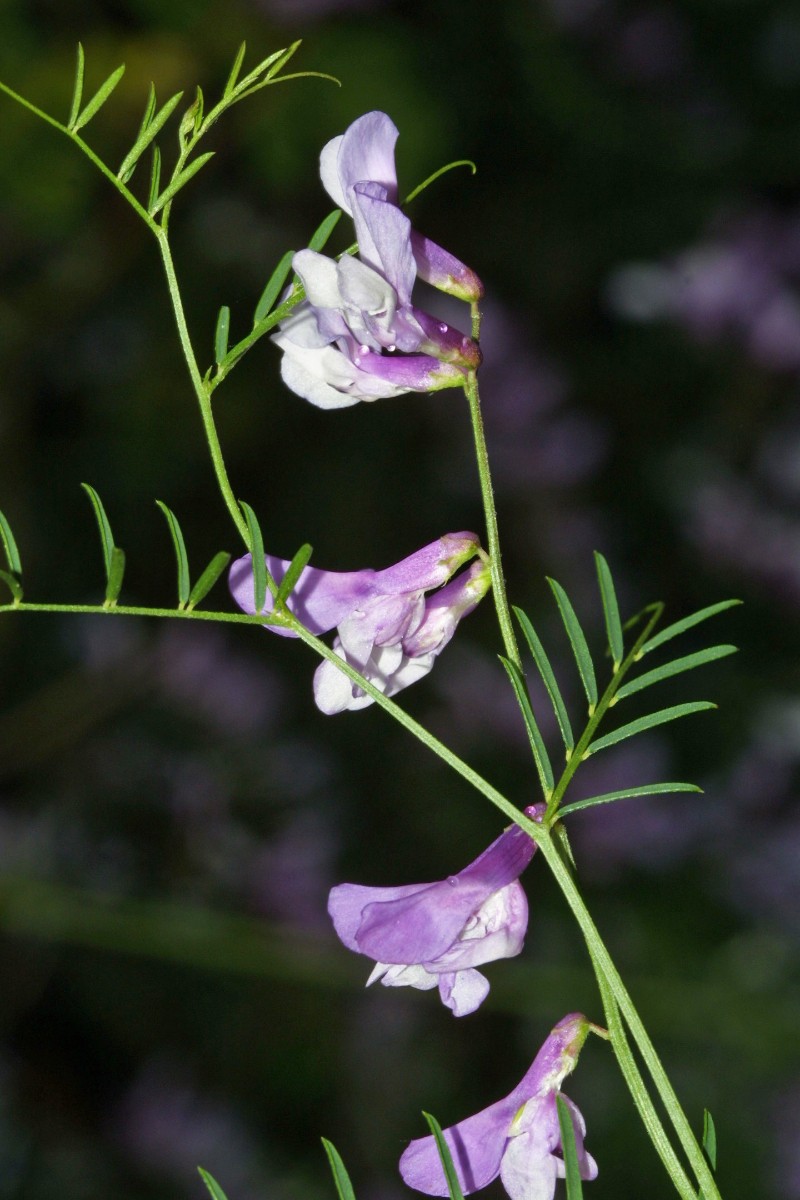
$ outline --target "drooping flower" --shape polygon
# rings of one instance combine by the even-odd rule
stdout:
[[[393,146],[399,133],[386,114],[375,112],[358,119],[344,134],[328,143],[321,154],[321,176],[328,193],[354,218],[360,258],[344,255],[338,262],[309,249],[295,254],[293,264],[307,295],[272,338],[284,352],[280,371],[287,386],[321,408],[336,408],[413,391],[424,392],[464,384],[467,371],[480,364],[480,350],[472,339],[412,305],[412,290],[417,275],[463,298],[476,299],[483,291],[474,273],[434,243],[417,235],[398,206]]]
[[[311,632],[318,635],[337,627],[333,650],[385,694],[391,695],[429,673],[436,658],[452,636],[460,619],[474,608],[490,586],[489,567],[482,558],[453,579],[456,570],[481,551],[478,539],[473,533],[447,534],[391,567],[378,571],[332,572],[308,566],[302,572],[288,602],[288,607]],[[314,690],[317,706],[327,714],[362,708],[374,701],[331,662],[323,661],[314,677]],[[230,586],[234,599],[245,612],[255,613],[252,561],[248,554],[234,563],[230,573]],[[265,564],[276,582],[281,582],[289,562],[267,555]],[[283,636],[298,636],[287,627],[267,626]],[[272,599],[268,592],[263,613],[272,612]]]
[[[489,982],[475,967],[497,959],[516,956],[523,947],[529,907],[518,878],[535,853],[536,845],[527,833],[514,823],[464,870],[439,882],[395,887],[371,887],[346,883],[332,889],[327,907],[338,935],[347,948],[376,960],[367,984],[379,981],[389,987],[409,986],[426,991],[438,986],[442,1002],[460,1017],[476,1010],[489,992]],[[540,820],[544,805],[526,808],[526,815]]]
[[[467,1195],[486,1186],[499,1176],[511,1200],[553,1200],[556,1181],[565,1175],[556,1102],[563,1080],[574,1068],[591,1024],[584,1015],[576,1013],[564,1017],[551,1031],[522,1081],[507,1097],[443,1132],[463,1191]],[[448,1188],[433,1136],[413,1140],[400,1158],[399,1170],[406,1184],[428,1195],[447,1197]],[[585,1122],[576,1105],[563,1096],[572,1120],[581,1179],[595,1179],[598,1165],[584,1149]]]

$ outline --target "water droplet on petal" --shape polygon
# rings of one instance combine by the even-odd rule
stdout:
[[[453,888],[459,885],[459,881],[457,876],[449,876],[447,881]]]
[[[443,334],[448,333],[448,325],[445,323],[441,323],[439,326],[439,332]]]
[[[369,353],[369,349],[370,349],[368,345],[363,344],[359,347],[361,354],[365,355]]]
[[[357,367],[361,365],[361,357],[359,356],[355,356],[354,361],[354,363]]]
[[[396,345],[392,344],[386,348],[389,353],[394,353],[397,349]]]

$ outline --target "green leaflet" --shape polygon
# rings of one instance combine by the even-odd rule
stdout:
[[[667,641],[699,623],[732,607],[743,603],[737,599],[730,599],[709,606],[665,628],[648,640],[642,647],[640,651],[640,656],[650,652]]]
[[[324,248],[332,233],[342,216],[342,210],[337,208],[333,211],[323,220],[315,231],[308,243],[308,249],[318,252]]]
[[[302,572],[310,560],[313,550],[310,544],[304,543],[294,556],[278,588],[275,600],[277,606],[283,604],[291,594]]]
[[[225,570],[231,558],[230,552],[218,552],[202,573],[189,594],[186,606],[187,610],[191,610],[202,601],[215,584]]]
[[[190,580],[188,558],[184,539],[178,519],[165,503],[156,499],[156,504],[163,513],[167,521],[175,553],[177,566],[178,606],[182,609],[186,606],[190,596]]]
[[[260,613],[264,610],[268,580],[268,575],[266,567],[262,533],[256,516],[250,505],[240,499],[239,503],[247,524],[254,579],[254,597],[255,613]],[[271,585],[270,589],[274,597],[277,590],[270,578]]]
[[[548,582],[553,592],[567,633],[570,640],[591,713],[596,706],[598,695],[594,668],[586,639],[572,605],[566,593],[559,583],[552,578],[548,578]]]
[[[559,807],[559,817],[591,807],[625,798],[663,794],[673,794],[681,792],[688,792],[702,794],[702,789],[691,783],[664,782],[628,788],[613,792],[597,795]]]
[[[573,1120],[569,1109],[560,1094],[556,1094],[556,1101],[565,1169],[566,1187],[567,1200],[582,1200],[583,1194],[578,1161]]]
[[[88,124],[107,100],[120,81],[125,71],[125,65],[123,63],[111,73],[77,117],[70,122],[68,127],[73,134]]]
[[[681,658],[674,660],[639,677],[634,679],[620,687],[616,694],[616,700],[620,700],[668,677],[687,671],[737,652],[737,647],[726,644],[720,644]]]
[[[82,486],[89,497],[92,504],[100,533],[106,578],[110,576],[112,552],[114,548],[114,540],[110,525],[103,505],[98,493],[92,486],[84,482]]]
[[[6,559],[11,573],[19,580],[22,573],[21,562],[16,542],[10,526],[4,514],[0,511],[0,539],[3,544]]]
[[[201,1167],[198,1167],[198,1171],[205,1185],[213,1200],[227,1200],[226,1194],[210,1173]]]
[[[553,706],[566,751],[569,753],[574,747],[574,737],[567,711],[547,654],[527,615],[519,608],[515,606],[514,610]]]
[[[246,43],[244,40],[239,48],[223,92],[223,98],[227,99],[232,93],[236,85],[244,58],[246,50]]]
[[[463,1200],[463,1195],[454,1166],[450,1150],[444,1138],[441,1127],[435,1117],[423,1110],[423,1115],[434,1137],[447,1183],[450,1200]]]
[[[211,151],[200,155],[175,177],[170,182],[148,210],[150,216],[155,216],[200,169],[213,157],[215,152]]]
[[[230,308],[226,305],[222,305],[219,311],[215,329],[215,337],[214,341],[215,353],[215,361],[218,366],[226,356],[228,347],[230,320]]]
[[[67,128],[72,129],[79,113],[83,90],[85,62],[84,50],[81,42],[77,42],[77,57],[75,77],[69,115],[67,122]]]
[[[549,799],[554,787],[554,779],[551,764],[540,732],[533,711],[524,678],[515,663],[502,656],[499,657],[508,675],[522,712],[541,785],[545,800]]]
[[[349,1176],[342,1159],[335,1147],[328,1139],[322,1137],[321,1140],[331,1168],[339,1200],[355,1200],[355,1194]]]
[[[624,656],[624,646],[623,633],[616,593],[610,569],[604,556],[595,550],[594,554],[609,645],[613,661],[614,671],[618,670]]]
[[[184,92],[178,92],[170,98],[154,117],[156,99],[155,89],[152,84],[142,124],[133,146],[123,160],[116,175],[123,183],[127,182],[131,177],[140,157],[158,134],[182,98]]]
[[[633,721],[604,736],[597,739],[589,746],[586,752],[587,756],[593,754],[618,742],[657,726],[687,715],[717,708],[716,704],[703,701],[686,703],[666,708]]]
[[[256,307],[253,319],[254,325],[258,324],[268,315],[283,287],[290,270],[294,253],[291,249],[284,254],[272,273],[267,283]]]

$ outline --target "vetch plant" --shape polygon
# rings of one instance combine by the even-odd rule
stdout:
[[[429,1116],[431,1136],[412,1143],[401,1158],[400,1172],[412,1188],[458,1199],[500,1176],[512,1200],[550,1200],[561,1177],[572,1200],[598,1168],[584,1148],[584,1119],[559,1092],[590,1029],[607,1036],[634,1106],[672,1184],[682,1200],[719,1200],[721,1194],[699,1136],[687,1116],[576,882],[564,822],[583,809],[625,798],[700,790],[690,783],[654,780],[576,801],[569,798],[571,782],[586,758],[644,731],[715,707],[705,701],[688,701],[638,715],[633,697],[663,681],[734,652],[724,643],[659,663],[658,652],[683,633],[737,603],[724,600],[662,627],[663,605],[649,604],[623,622],[609,563],[597,553],[598,600],[605,624],[607,655],[597,658],[567,592],[553,579],[549,584],[586,703],[581,713],[566,704],[546,649],[529,616],[508,602],[478,384],[481,282],[472,270],[415,230],[400,201],[393,155],[397,129],[384,112],[367,113],[322,149],[321,183],[353,222],[356,242],[335,259],[322,253],[342,212],[327,216],[302,250],[281,257],[255,306],[249,331],[231,345],[230,332],[241,316],[222,305],[213,334],[214,360],[203,367],[190,332],[170,244],[170,214],[185,188],[214,155],[198,147],[230,107],[278,82],[302,77],[284,73],[299,44],[271,54],[243,76],[244,46],[239,50],[219,101],[208,108],[201,90],[180,116],[181,92],[159,106],[151,89],[137,135],[116,170],[86,141],[85,130],[120,81],[120,66],[85,103],[82,47],[66,120],[49,115],[3,83],[1,92],[70,141],[108,181],[153,235],[161,260],[179,340],[220,494],[244,552],[230,570],[230,587],[240,611],[198,609],[229,564],[229,554],[219,551],[193,584],[179,517],[159,500],[176,554],[177,602],[156,607],[124,604],[125,558],[97,490],[85,485],[100,534],[107,585],[98,604],[26,600],[21,554],[9,521],[0,514],[0,532],[7,566],[0,575],[11,596],[0,612],[83,613],[261,626],[301,641],[321,659],[314,680],[314,699],[325,714],[357,710],[374,703],[495,807],[509,826],[468,867],[433,884],[399,883],[388,888],[342,883],[330,893],[330,916],[344,945],[376,963],[370,980],[432,991],[459,1017],[475,1013],[489,989],[477,967],[521,952],[528,907],[519,877],[537,850],[548,866],[584,939],[607,1029],[576,1013],[557,1022],[520,1084],[507,1097],[445,1131]],[[213,395],[246,354],[269,335],[281,349],[283,378],[294,392],[325,409],[447,387],[451,419],[471,422],[486,534],[447,533],[388,568],[334,572],[310,565],[311,547],[304,544],[290,560],[267,554],[256,511],[235,497],[213,413]],[[427,674],[463,619],[491,589],[505,668],[530,742],[532,780],[542,798],[532,805],[530,780],[510,799],[390,698]],[[469,304],[469,334],[456,331],[415,306],[411,293],[417,276]],[[548,747],[529,691],[526,670],[540,676],[563,746]],[[352,1200],[353,1188],[338,1150],[324,1143],[341,1200]],[[174,117],[178,125],[178,153],[167,171],[159,139]],[[204,1171],[211,1196],[225,1200],[221,1187]],[[319,637],[336,629],[332,647]],[[149,157],[149,178],[139,167]]]

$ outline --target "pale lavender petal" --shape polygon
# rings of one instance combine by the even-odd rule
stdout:
[[[502,834],[476,861],[459,874],[429,886],[427,890],[368,904],[364,910],[362,923],[356,939],[361,952],[381,962],[432,963],[453,945],[472,915],[490,895],[516,879],[531,859],[535,846],[531,837],[514,824]]]
[[[447,534],[421,548],[397,563],[376,573],[375,587],[384,596],[419,590],[427,591],[439,587],[447,582],[456,570],[476,554],[481,544],[477,535],[466,530]]]
[[[358,183],[354,189],[354,204],[353,215],[360,256],[366,263],[384,275],[396,291],[401,305],[409,304],[416,275],[416,268],[411,248],[411,222],[396,205],[388,201],[386,189],[372,182]]]
[[[432,885],[426,884],[418,884],[395,887],[373,887],[346,883],[332,887],[328,901],[328,911],[337,934],[346,947],[358,953],[359,948],[356,939],[364,908],[376,900],[383,901],[405,898],[419,891],[425,891]]]
[[[332,308],[341,308],[341,299],[338,264],[332,259],[310,249],[305,249],[295,253],[292,262],[292,267],[302,281],[308,302],[315,307]]]
[[[333,139],[325,146],[320,157],[320,175],[324,187],[336,204],[352,215],[351,189],[357,182],[368,181],[376,182],[386,188],[389,198],[397,202],[397,183],[394,153],[398,130],[386,113],[374,111],[364,115],[351,124],[343,135]]]
[[[445,1140],[450,1150],[462,1190],[467,1194],[486,1186],[496,1178],[500,1171],[502,1157],[507,1143],[507,1132],[518,1107],[508,1097],[444,1131]],[[401,1156],[399,1166],[401,1176],[409,1186],[430,1195],[448,1196],[448,1190],[435,1141],[432,1135],[412,1141]]]
[[[425,617],[414,632],[404,642],[404,650],[411,656],[429,653],[438,655],[452,637],[460,620],[473,610],[491,586],[491,575],[489,566],[483,560],[478,560],[434,594],[426,598]]]
[[[353,257],[346,255],[336,267],[339,304],[351,333],[359,343],[366,343],[368,348],[378,351],[384,346],[397,345],[394,331],[397,297],[393,288],[382,275]],[[417,330],[414,344],[411,348],[416,350],[421,337]]]
[[[328,631],[342,621],[355,605],[365,602],[375,591],[376,572],[370,569],[353,572],[331,572],[308,566],[302,571],[287,606],[307,628],[317,635]],[[234,600],[246,612],[255,613],[252,560],[249,554],[235,561],[230,570],[229,583]],[[267,554],[265,560],[268,570],[278,584],[282,581],[290,562]],[[263,612],[272,612],[272,598],[268,590]],[[274,631],[286,636],[297,636],[290,631],[271,627]]]
[[[438,289],[467,301],[477,301],[484,295],[484,287],[475,272],[447,251],[419,233],[411,231],[411,247],[415,260],[419,277]]]
[[[439,991],[442,1002],[458,1017],[470,1014],[478,1009],[490,991],[489,981],[477,970],[467,969],[439,976]]]

